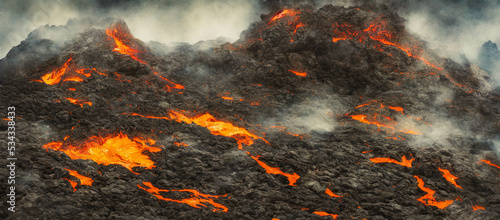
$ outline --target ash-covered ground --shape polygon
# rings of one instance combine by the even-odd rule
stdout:
[[[8,210],[6,204],[8,191],[6,161],[1,159],[2,219],[341,219],[500,219],[500,162],[495,151],[500,145],[500,94],[490,83],[489,74],[470,62],[457,63],[428,50],[426,45],[406,31],[404,20],[384,6],[343,7],[327,5],[319,9],[302,5],[294,8],[285,8],[266,15],[243,32],[239,40],[231,43],[221,39],[190,44],[165,45],[157,42],[145,43],[133,37],[124,22],[118,19],[102,19],[70,20],[66,26],[44,26],[34,31],[0,61],[0,78],[2,121],[0,128],[2,137],[7,136],[8,121],[16,121],[16,196],[15,213]],[[9,118],[5,112],[8,106],[15,106],[15,118]],[[5,147],[9,140],[2,138],[0,142]]]

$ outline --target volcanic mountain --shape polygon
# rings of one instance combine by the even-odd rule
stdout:
[[[460,64],[435,53],[405,29],[405,20],[383,6],[340,7],[328,5],[318,9],[305,5],[286,8],[261,16],[261,21],[254,23],[233,43],[216,40],[187,44],[166,45],[156,42],[145,43],[134,37],[124,22],[117,19],[87,20],[70,20],[66,26],[44,26],[34,31],[0,61],[0,77],[2,120],[0,131],[7,136],[8,127],[15,122],[16,161],[16,213],[10,212],[5,205],[0,216],[6,219],[500,219],[500,164],[494,148],[500,129],[500,95],[489,83],[487,73],[471,63]],[[9,106],[15,107],[15,117],[5,114]],[[8,171],[2,164],[1,177],[7,179]],[[10,187],[2,180],[2,190]]]

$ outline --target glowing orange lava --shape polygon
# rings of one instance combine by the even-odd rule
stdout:
[[[489,165],[497,168],[500,169],[500,166],[492,163],[491,162],[490,160],[481,160],[480,164],[481,163],[485,163]]]
[[[337,219],[338,215],[336,214],[332,214],[325,212],[320,211],[317,211],[313,212],[313,213],[320,216],[330,216],[334,219]]]
[[[301,12],[291,9],[284,9],[276,15],[272,17],[268,24],[270,24],[275,21],[280,19],[286,16],[291,16],[293,17],[299,14]]]
[[[123,166],[132,172],[138,174],[131,169],[135,167],[143,167],[147,169],[155,168],[154,163],[147,155],[141,153],[145,151],[154,152],[161,152],[161,148],[149,146],[155,144],[154,139],[135,137],[131,139],[121,132],[119,134],[113,135],[109,135],[105,137],[93,136],[84,141],[76,146],[65,143],[61,141],[55,142],[51,142],[43,146],[45,148],[64,152],[73,160],[81,159],[86,160],[92,160],[99,164],[108,165],[115,164]]]
[[[72,98],[64,98],[70,101],[72,103],[76,105],[80,105],[83,109],[83,105],[85,104],[91,106],[92,106],[92,102],[80,100]]]
[[[41,78],[43,82],[49,85],[53,85],[58,83],[61,81],[61,77],[65,74],[67,67],[68,69],[69,64],[72,59],[72,57],[70,57],[62,66],[56,69],[50,73],[48,73],[42,76],[42,78]]]
[[[328,188],[327,188],[324,193],[330,196],[331,197],[336,197],[337,198],[342,197],[344,196],[340,196],[334,193]]]
[[[442,68],[434,65],[425,59],[415,54],[415,52],[411,50],[411,48],[405,45],[400,45],[393,42],[392,41],[394,37],[393,34],[388,31],[387,22],[386,20],[381,19],[377,18],[371,23],[369,27],[364,30],[372,40],[375,40],[383,44],[393,46],[407,53],[408,56],[411,57],[418,59],[422,61],[428,65],[438,70],[442,70]]]
[[[288,70],[288,71],[293,73],[298,76],[305,77],[307,76],[307,73],[305,72],[300,72],[292,70]]]
[[[243,150],[242,144],[248,145],[252,145],[254,139],[260,139],[269,144],[264,138],[260,137],[249,132],[245,128],[237,127],[230,123],[217,120],[213,116],[208,113],[198,116],[190,117],[178,111],[170,111],[169,114],[171,120],[175,120],[179,122],[183,122],[189,124],[194,123],[198,125],[206,128],[210,130],[213,135],[223,136],[230,137],[237,140],[238,148]]]
[[[144,190],[152,194],[156,197],[161,200],[179,203],[188,205],[195,208],[202,208],[199,206],[208,207],[204,204],[209,204],[214,207],[213,212],[220,211],[227,212],[228,208],[225,206],[214,201],[213,202],[213,198],[225,197],[227,195],[210,195],[201,193],[196,190],[192,189],[171,190],[161,189],[155,187],[149,182],[142,182],[147,188],[137,185],[139,188]],[[184,192],[191,193],[191,197],[179,200],[163,197],[160,193],[163,192]]]
[[[424,191],[428,193],[418,199],[416,199],[425,205],[430,206],[434,206],[440,209],[443,209],[447,207],[453,203],[453,200],[437,201],[435,197],[434,196],[435,191],[428,188],[423,185],[425,184],[422,179],[415,175],[414,177],[417,179],[419,188]]]
[[[130,34],[129,34],[128,30],[123,30],[124,26],[120,25],[113,25],[113,26],[106,30],[106,34],[114,39],[116,46],[113,50],[114,51],[119,52],[119,53],[128,55],[133,59],[140,62],[140,63],[147,64],[145,61],[141,60],[138,56],[139,55],[143,53],[144,52],[138,49],[134,48],[124,42],[128,40],[134,39],[132,35]]]
[[[396,111],[401,112],[399,113],[404,114],[403,111],[404,109],[401,107],[400,107],[386,106],[388,107],[388,108],[393,110]]]
[[[185,144],[187,143],[181,142],[175,142],[174,145],[179,147],[182,146],[186,147],[190,145]]]
[[[296,186],[295,183],[300,177],[300,176],[295,173],[293,174],[284,173],[280,168],[276,167],[271,167],[266,164],[257,158],[261,156],[254,157],[256,156],[251,156],[254,160],[258,162],[259,165],[265,169],[267,173],[272,174],[278,175],[282,175],[288,178],[289,184],[291,186]]]
[[[76,182],[66,178],[61,178],[65,180],[66,180],[70,183],[72,187],[74,192],[77,190],[76,187],[78,183]]]
[[[92,184],[94,181],[92,178],[84,176],[80,174],[76,171],[65,168],[68,172],[69,170],[70,175],[71,175],[79,179],[81,184],[81,185],[85,185],[92,186]]]
[[[462,187],[457,184],[455,180],[459,179],[459,178],[451,174],[450,171],[449,171],[445,169],[438,168],[441,173],[442,171],[443,176],[447,181],[451,183],[458,188],[463,189]]]
[[[377,115],[375,112],[374,116],[369,117],[368,115],[348,115],[353,119],[359,121],[366,124],[375,125],[378,127],[388,128],[389,129],[408,134],[420,135],[421,134],[419,131],[407,130],[400,130],[395,128],[395,125],[397,125],[397,121],[396,123],[392,118],[385,116],[384,117],[390,121],[391,125],[382,123],[377,120]]]
[[[410,168],[412,167],[412,163],[415,159],[413,158],[409,160],[408,161],[404,155],[402,157],[402,161],[400,162],[394,159],[388,158],[370,158],[370,162],[371,161],[374,163],[392,163],[403,166]]]
[[[480,206],[478,205],[474,205],[473,207],[472,205],[473,211],[484,210],[485,210],[485,207]]]

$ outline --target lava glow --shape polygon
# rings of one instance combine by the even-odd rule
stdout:
[[[42,78],[41,78],[43,82],[49,85],[53,85],[59,83],[61,80],[61,78],[65,73],[68,68],[69,64],[72,59],[71,56],[62,66],[56,69],[50,73],[48,73],[42,76]]]
[[[121,28],[124,28],[120,25],[114,25],[114,27],[112,27],[106,30],[106,34],[114,39],[116,46],[113,50],[114,51],[119,52],[119,53],[128,55],[133,59],[141,63],[146,64],[148,64],[146,62],[142,60],[137,56],[144,52],[143,51],[133,48],[125,43],[126,39],[133,39],[133,36],[126,31]]]
[[[500,169],[500,166],[492,163],[491,162],[490,160],[481,160],[480,164],[481,163],[485,163],[489,165],[497,168]]]
[[[307,73],[305,72],[300,72],[292,70],[288,70],[288,71],[293,73],[298,76],[305,77],[307,76]]]
[[[237,140],[238,145],[239,149],[243,149],[242,144],[248,145],[252,145],[254,139],[260,139],[264,141],[269,144],[264,138],[260,137],[249,132],[245,128],[237,127],[230,123],[217,120],[213,116],[208,113],[199,116],[191,117],[185,115],[181,112],[177,111],[170,111],[169,114],[170,118],[179,122],[183,122],[189,124],[194,123],[200,126],[207,128],[214,135],[230,137]]]
[[[201,193],[196,190],[192,189],[171,190],[161,189],[155,187],[149,182],[142,182],[147,188],[137,185],[139,188],[144,190],[150,193],[157,198],[161,200],[179,203],[186,204],[192,207],[197,208],[202,208],[199,206],[208,207],[204,204],[209,204],[214,207],[213,212],[220,211],[227,212],[228,208],[225,206],[214,201],[213,202],[213,198],[225,197],[227,195],[210,195]],[[164,197],[160,194],[162,192],[184,192],[191,193],[191,196],[192,197],[178,200]]]
[[[445,169],[438,168],[441,173],[442,171],[443,176],[447,181],[451,183],[458,188],[463,189],[462,187],[457,184],[455,180],[459,179],[459,178],[451,174],[450,171],[449,171]]]
[[[45,148],[64,152],[73,160],[81,159],[86,160],[92,160],[99,164],[107,165],[114,164],[123,166],[132,172],[138,174],[131,169],[135,167],[143,167],[147,169],[155,168],[154,163],[147,155],[141,153],[145,151],[154,152],[161,152],[161,148],[148,146],[156,144],[154,140],[147,138],[146,139],[138,137],[131,139],[121,132],[119,134],[113,135],[109,135],[106,137],[93,136],[76,146],[66,144],[61,141],[49,143],[43,146]]]
[[[404,130],[396,129],[395,125],[397,125],[397,121],[396,123],[392,118],[385,116],[386,120],[387,118],[391,124],[386,124],[378,121],[377,118],[377,113],[373,116],[369,117],[368,115],[364,115],[360,114],[361,115],[348,115],[353,119],[359,121],[366,124],[375,125],[378,127],[381,127],[386,128],[400,132],[407,134],[419,135],[422,134],[418,131],[409,130],[405,129]]]
[[[295,185],[296,181],[301,177],[299,175],[295,173],[293,174],[284,173],[280,168],[276,167],[271,167],[266,164],[258,159],[259,156],[251,156],[253,159],[259,163],[259,165],[265,169],[267,173],[272,174],[278,175],[282,175],[288,178],[289,184],[291,186],[297,186]]]
[[[473,207],[472,205],[473,211],[484,210],[485,210],[485,207],[480,206],[478,205],[474,205]]]
[[[453,200],[437,201],[435,197],[434,198],[435,191],[428,188],[423,185],[425,184],[422,179],[415,175],[414,177],[417,179],[419,188],[424,191],[428,193],[418,199],[416,199],[425,205],[430,206],[434,206],[440,209],[443,209],[447,207],[453,203]]]
[[[398,165],[403,166],[410,168],[412,167],[412,163],[415,159],[413,158],[409,160],[403,155],[402,157],[402,161],[400,162],[394,159],[388,158],[370,158],[370,162],[371,161],[374,163],[393,163]]]
[[[183,122],[187,124],[195,123],[200,126],[207,128],[213,135],[229,137],[237,140],[238,146],[239,149],[243,149],[242,144],[248,145],[252,145],[254,143],[253,140],[260,139],[269,144],[264,138],[258,136],[251,133],[245,129],[240,127],[237,127],[230,123],[217,120],[211,114],[207,113],[198,116],[192,117],[186,115],[179,111],[169,111],[169,117],[147,116],[134,113],[129,114],[132,116],[137,116],[147,118],[169,120],[174,120],[178,122]]]
[[[320,211],[316,211],[312,213],[320,216],[330,216],[334,218],[332,219],[337,219],[338,215],[336,214],[332,214],[325,212]]]
[[[298,11],[296,11],[292,9],[284,9],[276,15],[272,17],[268,24],[270,24],[277,20],[278,20],[286,16],[289,16],[294,17],[301,13]]]
[[[71,175],[79,179],[81,184],[81,185],[85,185],[92,186],[93,181],[94,182],[92,178],[84,176],[80,174],[76,171],[65,168],[68,172],[69,170],[70,175]]]
[[[81,100],[76,99],[72,98],[64,98],[67,100],[76,105],[81,105],[79,106],[83,108],[84,103],[85,104],[91,106],[92,106],[92,102]]]
[[[330,196],[331,197],[336,197],[337,198],[342,197],[344,196],[340,196],[334,193],[328,188],[327,188],[324,193]]]
[[[77,190],[76,187],[78,184],[77,182],[71,180],[66,178],[61,178],[65,180],[66,180],[70,183],[72,187],[74,192]]]

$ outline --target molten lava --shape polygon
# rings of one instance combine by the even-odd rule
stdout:
[[[152,194],[156,197],[161,200],[168,201],[185,204],[195,208],[202,208],[199,206],[208,207],[204,204],[209,204],[214,207],[213,212],[220,211],[227,212],[228,208],[225,206],[214,201],[213,202],[213,198],[225,197],[227,195],[210,195],[201,193],[196,190],[192,189],[171,190],[161,189],[155,187],[149,182],[142,182],[147,188],[137,185],[139,188],[144,190]],[[168,198],[164,197],[160,194],[162,192],[184,192],[191,193],[191,197],[179,200],[173,199]]]
[[[307,73],[305,72],[300,72],[292,70],[288,70],[288,71],[293,73],[298,76],[305,77],[307,76]]]
[[[256,156],[251,156],[254,160],[258,162],[259,165],[265,169],[267,173],[272,174],[278,175],[282,175],[288,178],[289,184],[291,186],[296,186],[295,183],[300,177],[300,176],[295,173],[293,174],[284,173],[280,168],[276,167],[271,167],[266,164],[257,158],[261,156],[254,157]]]
[[[270,24],[277,20],[278,20],[286,16],[289,16],[294,17],[301,13],[292,9],[284,9],[276,15],[272,17],[268,24]]]
[[[481,160],[480,164],[481,163],[485,163],[489,165],[497,168],[500,169],[500,166],[492,163],[491,162],[490,160]]]
[[[78,183],[76,182],[66,178],[61,178],[65,180],[66,180],[70,183],[72,187],[74,192],[77,190],[76,187]]]
[[[317,211],[313,212],[313,213],[320,216],[330,216],[334,218],[332,219],[337,219],[338,215],[336,214],[332,214],[325,212],[320,211]]]
[[[400,162],[394,159],[388,158],[370,158],[370,162],[371,161],[374,163],[393,163],[398,165],[403,166],[410,168],[412,167],[412,162],[416,159],[414,158],[413,158],[409,160],[403,155],[402,157],[402,161]]]
[[[422,134],[418,131],[415,131],[406,129],[402,130],[396,129],[397,122],[393,119],[389,117],[385,116],[383,117],[388,120],[390,124],[382,123],[384,122],[379,122],[377,118],[378,114],[376,113],[375,112],[374,116],[369,117],[368,115],[361,115],[363,114],[357,115],[348,115],[353,119],[359,121],[366,124],[375,125],[378,127],[381,127],[393,130],[407,134],[419,135]]]
[[[337,198],[342,197],[344,196],[340,196],[334,193],[328,188],[327,188],[324,193],[330,196],[331,197],[336,197]]]
[[[118,25],[113,25],[113,26],[106,30],[106,34],[114,39],[116,46],[113,50],[122,54],[128,55],[133,59],[139,62],[147,65],[147,63],[139,58],[138,56],[145,52],[138,49],[133,46],[127,44],[126,42],[134,39],[132,35],[130,34],[128,30],[124,30],[125,27],[122,25],[116,24]]]
[[[92,106],[92,102],[81,100],[76,99],[72,98],[66,98],[64,99],[68,100],[72,103],[76,105],[80,105],[83,109],[83,105],[85,104],[91,106]]]
[[[474,205],[473,207],[472,205],[473,211],[484,210],[485,210],[485,207],[480,206],[478,205]]]
[[[155,168],[154,163],[147,155],[141,153],[145,151],[154,152],[161,152],[161,148],[149,146],[155,144],[154,139],[135,137],[131,139],[126,135],[120,132],[119,134],[113,135],[109,135],[105,137],[93,136],[84,141],[76,146],[65,143],[61,141],[55,142],[51,142],[43,146],[45,148],[64,152],[73,160],[81,159],[86,160],[92,160],[99,164],[107,165],[114,164],[123,166],[132,172],[138,174],[131,169],[135,167],[143,167],[147,169]]]
[[[415,175],[414,177],[417,179],[419,188],[424,191],[428,193],[418,199],[416,199],[425,205],[430,206],[434,206],[440,209],[443,209],[447,207],[453,203],[453,200],[437,201],[435,197],[434,196],[435,191],[428,188],[423,185],[425,184],[422,179]]]
[[[72,60],[72,57],[70,57],[62,66],[56,69],[50,73],[48,73],[42,76],[42,78],[41,78],[43,82],[49,85],[53,85],[58,83],[61,81],[61,77],[66,73],[66,69],[67,70],[71,60]]]
[[[445,169],[438,168],[441,173],[442,171],[443,176],[447,181],[451,183],[458,188],[463,189],[462,187],[457,184],[455,180],[459,179],[459,178],[451,174],[450,171],[449,171]]]
[[[84,176],[80,174],[76,171],[65,168],[64,169],[68,171],[69,171],[70,175],[71,175],[79,179],[81,184],[81,185],[85,185],[92,186],[92,184],[94,181],[92,178]]]

